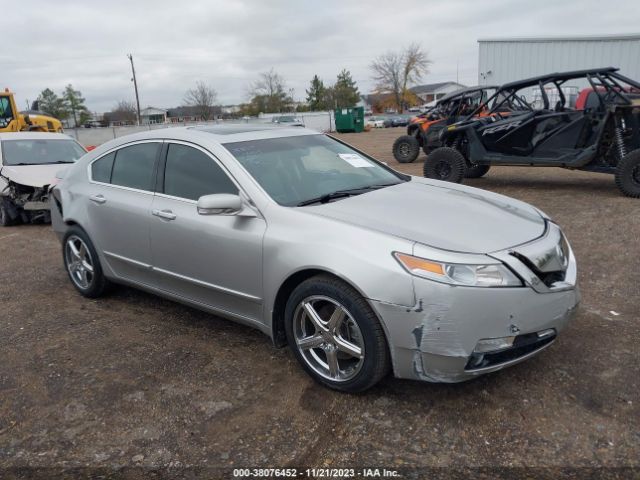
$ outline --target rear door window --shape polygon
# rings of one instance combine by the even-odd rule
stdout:
[[[154,182],[154,168],[160,143],[153,142],[133,145],[121,148],[116,153],[111,175],[111,184],[146,191],[152,191]]]
[[[179,144],[170,144],[168,148],[164,178],[164,194],[172,196],[192,200],[197,200],[203,195],[225,193],[238,194],[238,189],[221,167],[210,156],[199,150],[191,147]]]
[[[108,154],[93,162],[91,169],[92,175],[92,180],[98,182],[107,183],[111,183],[111,174],[114,161],[115,157],[115,152],[111,152],[113,153]]]

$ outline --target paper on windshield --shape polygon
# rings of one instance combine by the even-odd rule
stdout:
[[[359,168],[372,168],[374,164],[372,164],[358,154],[338,154],[339,157],[354,167]]]

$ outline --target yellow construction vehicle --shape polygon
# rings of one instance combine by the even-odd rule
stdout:
[[[0,93],[0,132],[36,131],[47,132],[63,132],[62,124],[59,120],[40,111],[34,110],[19,112],[17,108],[13,93],[6,89]]]

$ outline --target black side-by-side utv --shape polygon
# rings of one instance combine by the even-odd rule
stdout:
[[[469,113],[484,105],[486,111],[486,101],[498,87],[482,86],[466,87],[446,95],[438,100],[435,105],[413,119],[407,127],[407,134],[397,138],[393,144],[392,151],[395,159],[400,163],[411,163],[418,157],[421,148],[427,155],[434,149],[442,146],[440,139],[440,133],[443,128],[467,117]]]
[[[446,128],[440,135],[444,146],[431,152],[424,164],[424,176],[454,182],[462,182],[467,168],[483,167],[486,173],[491,166],[501,165],[518,166],[551,166],[614,174],[616,185],[627,196],[640,198],[640,83],[619,74],[618,69],[610,67],[545,75],[503,85],[487,102],[490,106],[489,114],[481,118],[475,111],[463,120]],[[578,111],[570,107],[565,88],[577,83],[588,84],[599,98],[596,104]],[[500,113],[506,106],[511,113],[505,117]]]

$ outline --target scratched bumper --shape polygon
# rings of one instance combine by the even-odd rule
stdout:
[[[436,382],[459,382],[521,362],[541,352],[551,343],[519,357],[486,368],[465,369],[479,340],[513,336],[515,331],[519,335],[554,329],[556,334],[563,330],[573,315],[579,302],[579,292],[577,288],[549,293],[538,293],[529,287],[515,288],[473,288],[447,285],[415,278],[416,307],[410,308],[382,302],[372,301],[372,305],[382,319],[389,341],[395,377]]]

